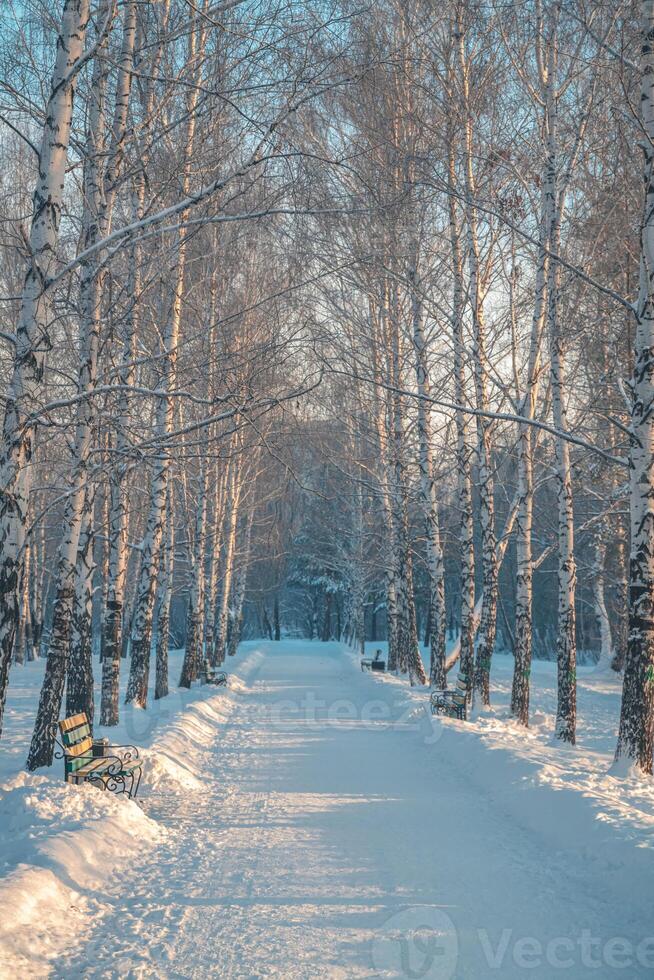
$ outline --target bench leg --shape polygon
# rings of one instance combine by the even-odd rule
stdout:
[[[142,767],[138,767],[137,774],[136,786],[134,788],[134,771],[132,774],[132,784],[133,790],[130,794],[130,799],[136,799],[140,785],[141,778],[142,772]]]
[[[122,790],[128,797],[130,799],[134,798],[135,794],[134,786],[135,780],[135,771],[134,770],[120,777],[123,783],[124,789]],[[137,788],[138,790],[138,783]]]

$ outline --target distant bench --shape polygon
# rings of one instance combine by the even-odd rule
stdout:
[[[363,658],[361,661],[361,669],[362,671],[366,670],[384,672],[386,671],[386,663],[381,658],[382,654],[382,650],[377,650],[373,658]]]
[[[461,720],[466,720],[467,714],[467,677],[459,672],[455,688],[449,689],[434,690],[430,695],[431,711],[432,715],[443,715]]]
[[[82,712],[58,722],[54,727],[55,740],[59,748],[54,757],[64,759],[65,782],[76,784],[88,782],[98,787],[118,794],[125,793],[130,799],[136,797],[140,784],[143,762],[136,747],[132,745],[109,745],[106,739],[93,739],[87,715]]]
[[[210,684],[218,686],[226,686],[227,682],[227,673],[205,662],[200,669],[198,676],[201,684]]]

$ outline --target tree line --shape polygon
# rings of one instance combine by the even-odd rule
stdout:
[[[47,662],[28,767],[50,762],[52,725],[61,708],[92,711],[94,651],[101,655],[101,722],[117,724],[123,654],[129,654],[127,701],[145,706],[153,657],[157,698],[167,694],[171,603],[184,604],[182,685],[191,684],[205,655],[218,664],[238,647],[241,626],[279,638],[284,623],[315,637],[345,637],[359,648],[383,618],[390,665],[415,683],[442,686],[458,660],[476,706],[489,706],[498,633],[515,658],[510,713],[528,726],[532,658],[550,650],[557,663],[556,737],[575,743],[578,645],[582,636],[625,678],[616,756],[650,774],[654,741],[652,310],[653,3],[535,0],[524,3],[384,0],[382,4],[155,0],[67,0],[59,9],[31,0],[5,16],[2,45],[2,369],[5,397],[0,474],[0,704],[4,706],[11,662],[44,652]],[[419,630],[430,648],[427,669],[419,653]]]

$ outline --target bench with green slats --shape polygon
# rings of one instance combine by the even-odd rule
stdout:
[[[380,672],[385,672],[387,668],[386,662],[381,659],[382,651],[378,649],[373,658],[362,658],[360,664],[362,671],[366,670]]]
[[[125,793],[131,798],[136,797],[140,783],[142,764],[138,751],[134,745],[108,745],[105,740],[94,740],[89,722],[86,714],[82,712],[60,721],[57,726],[61,739],[57,740],[60,750],[58,757],[64,756],[65,781],[74,784],[90,782],[100,788],[118,793]]]
[[[436,690],[432,692],[430,698],[432,714],[454,717],[460,720],[466,720],[467,712],[467,678],[463,673],[458,673],[455,689],[448,689]]]
[[[224,671],[212,666],[206,662],[204,662],[198,675],[201,684],[210,684],[218,686],[226,686],[227,682],[227,673]]]

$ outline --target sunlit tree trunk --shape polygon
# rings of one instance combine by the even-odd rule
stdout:
[[[645,157],[644,170],[644,205],[640,236],[640,278],[636,314],[637,320],[634,357],[632,432],[630,459],[630,505],[631,545],[629,583],[629,636],[625,670],[616,760],[624,759],[646,774],[652,774],[654,745],[654,547],[654,471],[651,463],[654,457],[654,102],[654,0],[641,0],[641,120],[646,138],[641,144]]]
[[[21,571],[21,579],[18,592],[19,596],[18,611],[18,625],[14,650],[14,662],[23,665],[26,659],[33,659],[30,655],[32,647],[32,626],[30,602],[30,584],[32,572],[31,568],[32,562],[32,548],[28,539],[25,543],[23,564]]]
[[[129,390],[134,378],[133,363],[141,286],[142,249],[138,241],[131,246],[128,279],[130,306],[119,325],[119,336],[121,362],[118,378],[121,387],[118,397],[118,415],[115,433],[115,462],[111,469],[109,489],[108,565],[102,647],[103,651],[100,717],[101,724],[109,727],[119,724],[119,687],[120,665],[123,640],[124,594],[128,561],[127,542],[127,515],[126,481],[129,446],[127,431],[129,420]],[[131,2],[125,5],[120,74],[116,98],[116,112],[114,126],[115,137],[120,141],[126,119],[133,68],[136,27],[136,3]],[[140,172],[135,178],[132,196],[132,218],[137,221],[143,216],[145,195],[145,178]],[[151,110],[152,94],[145,104],[146,119]]]
[[[173,586],[175,532],[174,531],[174,507],[172,487],[169,481],[164,544],[162,550],[159,580],[157,590],[157,601],[155,643],[155,654],[156,658],[154,699],[157,700],[169,695],[169,656],[170,634],[170,614]]]
[[[593,546],[592,587],[595,616],[600,640],[600,653],[598,666],[604,668],[610,665],[613,655],[613,647],[610,624],[605,595],[605,569],[607,546],[608,527],[606,522],[602,521],[595,527]]]
[[[186,635],[185,652],[179,686],[189,688],[198,674],[203,654],[202,647],[205,577],[208,474],[207,467],[203,465],[198,481],[198,489],[191,585],[189,593],[186,627]]]
[[[441,544],[437,497],[432,454],[431,407],[428,401],[430,394],[430,384],[426,358],[422,304],[414,288],[412,292],[413,318],[413,337],[416,377],[419,397],[418,404],[418,421],[420,488],[421,501],[425,523],[426,553],[430,587],[429,610],[430,684],[441,689],[446,686],[445,657],[446,637],[446,616],[443,555]],[[415,272],[410,278],[415,279]]]
[[[255,510],[255,505],[253,500],[249,505],[244,532],[241,552],[239,556],[238,569],[235,580],[233,606],[233,617],[229,636],[228,649],[228,656],[236,655],[241,636],[243,623],[243,610],[246,593],[251,551],[252,532]]]
[[[29,240],[29,256],[16,334],[15,355],[5,405],[0,462],[0,636],[0,729],[1,733],[8,676],[17,624],[18,587],[29,498],[32,454],[35,423],[28,420],[38,407],[42,386],[46,352],[51,346],[50,331],[53,319],[51,291],[47,285],[56,268],[60,221],[78,65],[83,54],[89,13],[88,0],[65,0],[57,43],[57,50],[49,97],[44,114],[45,121],[39,155],[38,177],[33,198],[33,209]]]
[[[564,437],[555,437],[558,514],[558,603],[557,658],[558,691],[555,736],[574,745],[576,738],[576,616],[575,612],[576,566],[574,551],[574,524],[571,463],[569,442]],[[567,414],[565,396],[563,336],[560,329],[557,300],[559,284],[558,265],[553,262],[550,266],[548,280],[548,320],[550,343],[552,405],[555,426],[561,431],[567,430]],[[559,247],[558,222],[556,222],[550,246],[557,252]]]
[[[102,288],[95,257],[81,263],[79,355],[78,401],[73,456],[73,471],[64,514],[62,541],[58,554],[56,599],[46,667],[27,764],[29,771],[51,763],[54,741],[54,726],[59,714],[71,649],[72,622],[77,586],[77,557],[82,527],[88,516],[87,483],[94,410],[91,396],[97,380],[97,365],[100,335]],[[98,39],[91,89],[84,178],[83,248],[91,248],[107,230],[102,164],[105,135],[105,98],[108,70],[106,58],[107,34]],[[101,6],[100,26],[112,19],[115,9],[114,0],[105,0]],[[76,673],[82,677],[83,668]]]
[[[204,617],[205,627],[204,641],[206,654],[212,655],[214,640],[216,615],[220,599],[220,565],[221,561],[229,464],[220,465],[219,474],[215,480],[212,520],[207,544],[208,558],[208,576],[205,600],[205,613]]]
[[[174,267],[171,271],[172,289],[171,303],[164,334],[164,356],[162,368],[161,391],[157,406],[155,428],[160,444],[156,457],[151,481],[149,510],[143,543],[133,622],[130,667],[125,703],[146,707],[149,673],[156,584],[163,535],[170,461],[170,448],[165,438],[172,430],[174,410],[172,394],[175,382],[183,298],[184,294],[188,233],[185,227],[180,227],[178,234]],[[182,196],[186,197],[189,193],[196,126],[195,112],[199,96],[199,87],[193,83],[187,91],[186,104],[187,119],[184,136],[180,183]],[[205,36],[204,21],[198,38],[197,9],[188,35],[187,62],[193,68],[192,79],[198,82],[200,78]],[[181,218],[182,224],[186,216],[183,212]]]
[[[518,502],[515,531],[516,539],[516,589],[514,667],[511,700],[511,713],[522,724],[528,726],[533,636],[533,574],[532,541],[534,482],[533,465],[534,441],[532,426],[524,423],[519,429],[518,456]],[[535,296],[526,384],[520,407],[520,414],[528,421],[534,418],[540,363],[540,355],[546,308],[546,289],[548,265],[546,249],[541,245],[536,273]],[[541,222],[542,236],[546,235],[546,223],[544,217]]]
[[[612,669],[619,673],[623,670],[627,654],[629,629],[628,622],[629,618],[628,607],[629,603],[628,564],[626,534],[622,519],[616,525],[615,558],[617,569],[617,579],[612,606],[614,618],[614,625],[613,634],[615,651],[611,664]]]
[[[223,663],[227,652],[229,610],[232,593],[237,526],[241,494],[241,460],[237,456],[232,463],[226,501],[222,582],[220,602],[216,620],[212,663],[219,665]],[[275,635],[278,640],[278,629],[276,624]],[[279,614],[277,610],[277,622]]]
[[[84,711],[92,724],[94,715],[93,671],[92,662],[92,622],[93,574],[94,570],[93,555],[92,507],[90,503],[84,507],[79,539],[75,593],[71,629],[71,651],[66,688],[66,715],[69,716]]]
[[[394,671],[399,668],[398,641],[398,606],[396,560],[397,550],[394,543],[395,530],[391,494],[391,463],[389,457],[389,446],[387,416],[388,396],[381,395],[381,349],[383,345],[381,323],[382,317],[380,309],[371,303],[370,308],[370,322],[374,337],[373,350],[373,367],[375,383],[372,394],[374,422],[379,459],[380,502],[383,515],[385,532],[383,540],[384,574],[385,580],[388,651],[387,665],[389,670]]]
[[[457,435],[456,458],[458,499],[460,527],[459,537],[461,570],[460,587],[460,669],[467,682],[469,699],[472,694],[474,663],[474,648],[475,562],[471,463],[472,449],[469,444],[467,416],[463,408],[467,403],[465,372],[465,343],[463,329],[464,289],[464,272],[455,194],[456,184],[456,162],[454,129],[452,115],[453,109],[450,104],[448,111],[448,210],[453,287],[452,308],[452,324],[454,359],[454,387],[456,404],[462,407],[456,411],[456,429]]]
[[[395,548],[395,565],[396,579],[398,666],[400,670],[408,672],[410,683],[426,684],[427,679],[419,649],[414,598],[412,557],[410,548],[408,520],[408,493],[404,449],[405,432],[403,400],[399,392],[400,379],[400,341],[396,294],[393,288],[390,293],[389,315],[391,374],[395,389],[390,400],[391,449],[392,463],[391,505],[394,533],[392,540]]]
[[[490,420],[479,413],[477,417],[478,469],[482,547],[483,591],[481,618],[477,640],[477,651],[473,685],[484,705],[490,704],[490,669],[496,634],[498,566],[496,552],[494,486]],[[457,35],[458,45],[460,79],[465,117],[464,124],[464,147],[465,217],[468,260],[469,282],[468,294],[472,317],[474,342],[473,361],[477,408],[484,413],[488,408],[488,376],[486,328],[481,282],[480,251],[477,226],[476,189],[473,169],[474,137],[470,101],[469,67],[463,30],[460,22]]]

